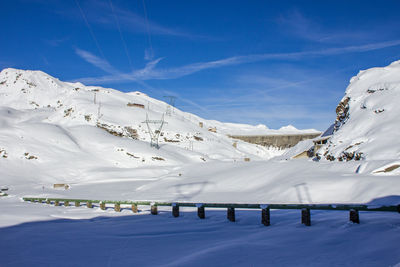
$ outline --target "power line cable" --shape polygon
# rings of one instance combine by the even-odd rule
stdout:
[[[104,53],[103,52],[98,42],[90,25],[85,15],[83,10],[80,5],[78,0],[75,0],[76,3],[80,11],[80,13],[82,16],[87,27],[88,28],[92,38],[94,40],[95,44],[96,45],[99,52],[103,59],[105,59]]]
[[[133,66],[132,63],[128,50],[126,43],[123,37],[122,31],[121,30],[119,21],[114,10],[113,3],[112,5],[112,0],[109,0],[109,4],[110,4],[113,15],[116,22],[116,23],[120,36],[122,42],[125,50],[125,52],[127,56],[131,70],[133,70]]]
[[[145,17],[146,31],[147,29],[148,40],[150,48],[150,58],[152,59],[154,55],[153,51],[152,40],[151,42],[150,28],[148,20],[147,12],[145,2],[145,0],[142,0],[143,4],[144,13]]]

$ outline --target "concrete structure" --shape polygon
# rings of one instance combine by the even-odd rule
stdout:
[[[281,149],[288,148],[295,146],[299,142],[305,140],[314,138],[320,136],[321,133],[316,133],[295,134],[263,135],[251,135],[247,136],[241,135],[228,135],[232,138],[241,140],[246,142],[260,145],[268,147],[273,146],[271,147],[276,147]]]
[[[320,137],[313,140],[314,144],[314,152],[316,153],[322,146],[322,145],[326,144],[333,134],[335,128],[335,124],[332,124]]]
[[[294,159],[306,158],[310,158],[311,157],[309,151],[304,151],[292,157]]]

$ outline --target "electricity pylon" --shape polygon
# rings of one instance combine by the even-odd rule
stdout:
[[[175,102],[177,97],[173,96],[164,96],[164,98],[166,98],[168,102],[167,108],[166,110],[166,114],[167,116],[171,116],[172,114],[173,109],[175,106]]]
[[[149,120],[148,115],[146,112],[146,120],[142,123],[146,123],[149,132],[150,138],[151,139],[150,146],[159,149],[159,147],[158,140],[161,133],[162,128],[164,124],[166,124],[168,123],[164,121],[164,113],[162,116],[161,120]],[[155,125],[159,124],[159,128],[154,131],[151,129],[150,124],[154,124]]]

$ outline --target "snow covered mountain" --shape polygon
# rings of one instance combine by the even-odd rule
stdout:
[[[7,162],[9,166],[23,165],[25,169],[43,170],[51,181],[64,180],[84,179],[88,169],[111,168],[124,169],[149,166],[169,166],[200,162],[216,161],[243,161],[245,157],[254,160],[265,160],[285,152],[275,148],[267,148],[239,141],[233,146],[234,141],[225,134],[240,132],[240,128],[246,133],[304,132],[291,127],[287,130],[271,130],[263,125],[256,126],[208,121],[189,113],[173,108],[171,116],[164,116],[166,122],[160,134],[160,149],[151,148],[149,131],[145,122],[147,115],[149,120],[161,120],[169,105],[139,92],[122,93],[116,90],[84,85],[80,83],[63,82],[40,71],[28,71],[13,69],[4,69],[0,74],[0,159]],[[153,131],[157,130],[158,125],[150,125]],[[45,166],[54,166],[57,168],[49,168]]]
[[[359,72],[358,75],[352,78],[343,98],[336,109],[337,115],[333,135],[329,140],[326,145],[322,147],[319,153],[328,160],[337,160],[342,161],[367,159],[368,160],[392,160],[391,165],[395,165],[400,164],[400,141],[399,137],[400,125],[400,61],[396,61],[386,67],[374,68]]]

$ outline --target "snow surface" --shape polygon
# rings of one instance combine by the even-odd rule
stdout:
[[[400,217],[397,213],[360,212],[361,225],[348,224],[348,212],[312,211],[312,228],[300,225],[299,211],[272,211],[272,227],[265,227],[260,224],[259,211],[237,211],[237,223],[229,223],[225,217],[225,211],[206,210],[207,220],[198,220],[193,209],[184,209],[183,218],[172,218],[169,209],[157,216],[147,216],[149,207],[139,207],[143,210],[136,216],[126,209],[119,213],[109,210],[54,206],[22,202],[21,197],[26,196],[121,200],[259,203],[367,203],[371,205],[400,204],[400,168],[387,172],[376,172],[400,162],[398,141],[393,137],[398,125],[397,106],[399,67],[395,63],[385,69],[372,69],[359,76],[365,91],[377,82],[392,89],[371,93],[357,92],[355,77],[346,92],[353,99],[366,99],[374,94],[386,111],[362,116],[353,110],[356,105],[350,100],[350,118],[331,138],[334,145],[364,139],[361,149],[368,156],[360,161],[338,162],[289,159],[292,155],[309,146],[311,141],[302,142],[289,151],[263,147],[239,141],[236,149],[227,134],[304,133],[289,126],[279,130],[271,130],[264,126],[239,125],[206,120],[175,108],[171,117],[167,116],[159,150],[150,147],[146,124],[142,123],[148,114],[150,119],[159,120],[168,105],[139,92],[124,93],[111,89],[62,82],[42,72],[5,69],[0,74],[0,186],[7,186],[9,196],[0,198],[0,248],[1,253],[0,265],[11,266],[44,265],[83,266],[92,265],[185,266],[212,265],[217,266],[233,264],[244,266],[311,266],[392,266],[400,262]],[[54,183],[66,183],[71,187],[67,190],[53,189]],[[128,102],[142,104],[145,108],[127,106]],[[217,127],[217,133],[209,132],[207,127]],[[376,143],[394,142],[390,145],[377,146]],[[251,162],[244,162],[244,157],[251,157]],[[379,94],[390,95],[380,99]],[[131,132],[136,129],[138,137]],[[382,120],[374,117],[383,115]]]
[[[134,215],[127,209],[118,214],[110,209],[103,211],[96,207],[90,210],[84,207],[57,207],[40,204],[21,203],[18,211],[32,217],[30,222],[12,226],[0,228],[1,266],[170,266],[393,266],[400,262],[400,251],[398,244],[400,233],[399,213],[360,212],[361,225],[348,222],[348,213],[339,211],[312,211],[312,227],[307,227],[300,224],[300,211],[271,210],[271,226],[267,227],[260,224],[260,211],[242,210],[236,212],[236,223],[229,222],[226,218],[226,211],[206,209],[206,219],[200,220],[193,208],[181,209],[180,217],[173,218],[170,210],[162,210],[158,216],[149,215],[148,210],[142,210],[142,215]],[[33,214],[53,214],[42,221]],[[7,213],[17,213],[14,209]]]

